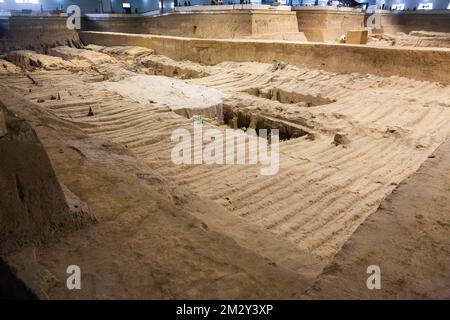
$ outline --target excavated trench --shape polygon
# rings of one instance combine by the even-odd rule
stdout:
[[[298,94],[300,93],[286,91],[279,88],[271,88],[265,89],[255,88],[251,88],[243,91],[251,95],[258,97],[280,102],[284,104],[298,104],[302,106],[309,107],[324,105],[331,103],[336,102],[336,100],[325,98],[319,95],[317,96]]]
[[[267,130],[267,136],[269,136],[274,128],[278,130],[278,132],[280,141],[284,141],[306,136],[311,139],[315,138],[313,132],[308,130],[307,129],[280,119],[261,114],[255,113],[249,110],[244,110],[228,105],[223,105],[223,122],[231,128],[235,129],[242,128],[244,131],[249,128],[255,129],[258,135],[260,135],[260,130],[263,129]]]

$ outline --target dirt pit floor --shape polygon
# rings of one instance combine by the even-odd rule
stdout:
[[[211,67],[156,55],[149,49],[133,47],[103,47],[91,45],[83,49],[58,47],[43,55],[28,51],[11,52],[0,63],[0,84],[38,109],[47,111],[52,123],[34,120],[60,179],[86,203],[99,220],[97,225],[72,233],[59,241],[27,248],[5,259],[25,274],[33,273],[24,263],[30,257],[50,275],[47,280],[39,280],[40,297],[65,298],[300,298],[364,221],[377,210],[385,198],[405,179],[414,173],[450,135],[450,86],[398,77],[382,77],[364,74],[338,74],[312,69],[300,69],[280,61],[272,64],[225,62]],[[175,165],[170,155],[176,143],[171,140],[171,133],[178,128],[192,131],[200,116],[205,127],[224,131],[232,127],[245,136],[248,127],[280,130],[279,171],[274,175],[262,175],[257,165]],[[80,292],[70,292],[64,289],[65,266],[70,261],[79,262],[88,272],[86,286]],[[151,185],[152,193],[146,195],[142,181]],[[167,196],[176,204],[174,208],[165,203]],[[142,165],[152,172],[139,175]],[[175,221],[176,225],[170,230],[164,228]],[[440,252],[448,257],[447,246]],[[62,144],[73,145],[70,152]]]
[[[398,32],[394,34],[381,33],[375,34],[370,34],[368,41],[368,45],[373,46],[377,46],[381,47],[386,46],[414,47],[433,47],[437,48],[439,47],[446,48],[450,48],[450,33],[444,32],[416,31],[412,31],[407,34],[402,32]]]

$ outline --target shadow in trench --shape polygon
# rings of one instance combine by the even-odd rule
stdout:
[[[35,300],[37,299],[36,295],[32,293],[30,289],[19,279],[16,276],[7,263],[0,258],[0,300]]]

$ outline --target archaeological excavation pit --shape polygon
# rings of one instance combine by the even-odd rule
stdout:
[[[252,111],[241,110],[237,107],[225,105],[223,107],[223,116],[222,121],[232,129],[240,129],[244,131],[248,129],[255,129],[257,134],[260,135],[260,131],[261,129],[265,130],[265,137],[269,139],[272,134],[278,135],[280,141],[289,140],[305,136],[310,140],[314,140],[314,134],[311,129],[273,117],[252,112]],[[274,129],[278,131],[271,131]]]
[[[59,1],[57,10],[52,0],[24,1],[0,0],[0,249],[0,276],[8,285],[0,298],[83,299],[285,300],[296,299],[449,299],[450,199],[448,188],[450,160],[450,13],[440,0],[425,9],[420,3],[386,0],[384,4],[345,1],[344,5],[299,5],[290,2],[214,4],[200,0],[190,3],[147,1]],[[233,142],[233,149],[219,145],[216,150],[230,150],[232,160],[247,140],[224,135],[228,132],[246,137],[248,129],[279,131],[280,145],[259,138],[268,156],[255,162],[205,161],[212,144],[196,144],[198,123]],[[80,26],[67,27],[78,18],[69,19],[68,5],[80,7]],[[179,149],[193,151],[190,161],[173,159]],[[380,267],[381,289],[367,278]],[[380,26],[368,25],[374,13],[380,15]],[[74,275],[81,272],[81,290]],[[260,169],[276,168],[267,175]]]

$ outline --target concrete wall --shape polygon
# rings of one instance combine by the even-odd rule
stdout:
[[[90,32],[81,32],[80,36],[85,43],[109,46],[124,46],[129,45],[146,47],[154,49],[156,53],[166,55],[177,60],[187,60],[207,64],[215,64],[225,61],[253,61],[271,63],[275,60],[286,62],[299,67],[316,68],[339,73],[367,73],[385,76],[395,75],[450,84],[450,49],[379,48],[334,44],[282,42],[258,40],[224,40],[194,39],[177,37]]]

